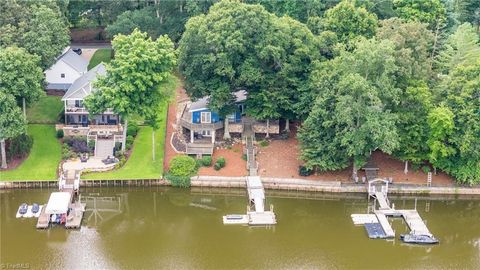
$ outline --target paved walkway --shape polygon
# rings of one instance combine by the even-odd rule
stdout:
[[[113,139],[106,139],[108,140],[102,139],[98,139],[96,143],[95,152],[95,157],[98,158],[104,159],[108,157],[113,157],[114,155],[113,151],[115,146],[115,143]]]

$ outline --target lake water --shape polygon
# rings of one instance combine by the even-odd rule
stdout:
[[[274,204],[278,225],[271,227],[226,226],[221,223],[223,214],[245,213],[247,200],[245,190],[193,189],[187,190],[164,187],[146,188],[93,188],[83,189],[82,196],[88,203],[81,230],[72,230],[56,227],[43,231],[35,229],[36,219],[16,219],[15,214],[21,202],[47,202],[51,190],[16,190],[0,191],[0,219],[1,231],[0,268],[59,269],[140,269],[144,268],[167,269],[328,269],[387,269],[398,268],[421,269],[480,269],[480,199],[453,199],[429,198],[418,199],[417,208],[432,233],[442,242],[438,245],[432,246],[407,245],[397,240],[369,240],[363,227],[353,225],[349,214],[367,212],[366,195],[333,195],[317,193],[267,192],[268,203]],[[390,197],[398,209],[415,207],[414,197],[402,198]],[[407,232],[408,228],[401,219],[393,219],[393,226],[397,234]]]

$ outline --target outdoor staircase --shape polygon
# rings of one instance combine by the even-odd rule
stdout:
[[[105,158],[109,157],[108,156],[112,157],[113,156],[113,152],[115,145],[115,143],[113,139],[99,139],[96,141],[95,150],[95,157],[104,159]]]
[[[257,176],[257,170],[258,170],[256,161],[255,157],[254,138],[254,133],[252,127],[252,122],[247,119],[248,120],[244,120],[243,125],[243,134],[242,134],[244,138],[246,143],[247,155],[247,167],[249,171],[249,175],[252,176]]]

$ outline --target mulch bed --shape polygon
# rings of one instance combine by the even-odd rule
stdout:
[[[240,143],[238,143],[233,145],[230,149],[225,148],[215,149],[213,155],[212,166],[209,167],[201,167],[198,173],[199,175],[208,176],[224,176],[231,177],[246,176],[248,173],[246,167],[246,161],[242,159],[243,149],[243,145]],[[226,161],[225,167],[217,171],[213,167],[213,165],[219,157],[224,157]]]
[[[304,163],[298,158],[300,153],[299,144],[296,135],[296,127],[292,125],[290,137],[286,140],[272,140],[267,147],[258,146],[258,151],[257,160],[259,163],[259,175],[267,177],[293,178],[334,181],[351,182],[352,168],[351,166],[343,170],[326,172],[320,173],[306,177],[298,175],[298,168]],[[411,167],[408,174],[404,174],[404,163],[386,154],[376,150],[372,155],[372,159],[379,166],[379,177],[392,177],[395,184],[396,183],[426,184],[427,180],[427,175],[422,171],[412,171]],[[433,184],[440,185],[453,185],[454,179],[442,172],[438,172],[438,174],[433,176]],[[366,174],[360,169],[358,175],[360,179]]]

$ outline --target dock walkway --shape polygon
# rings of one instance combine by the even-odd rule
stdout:
[[[411,234],[418,235],[427,235],[431,237],[433,236],[416,210],[398,210],[402,215],[405,221],[409,227],[411,231]]]

